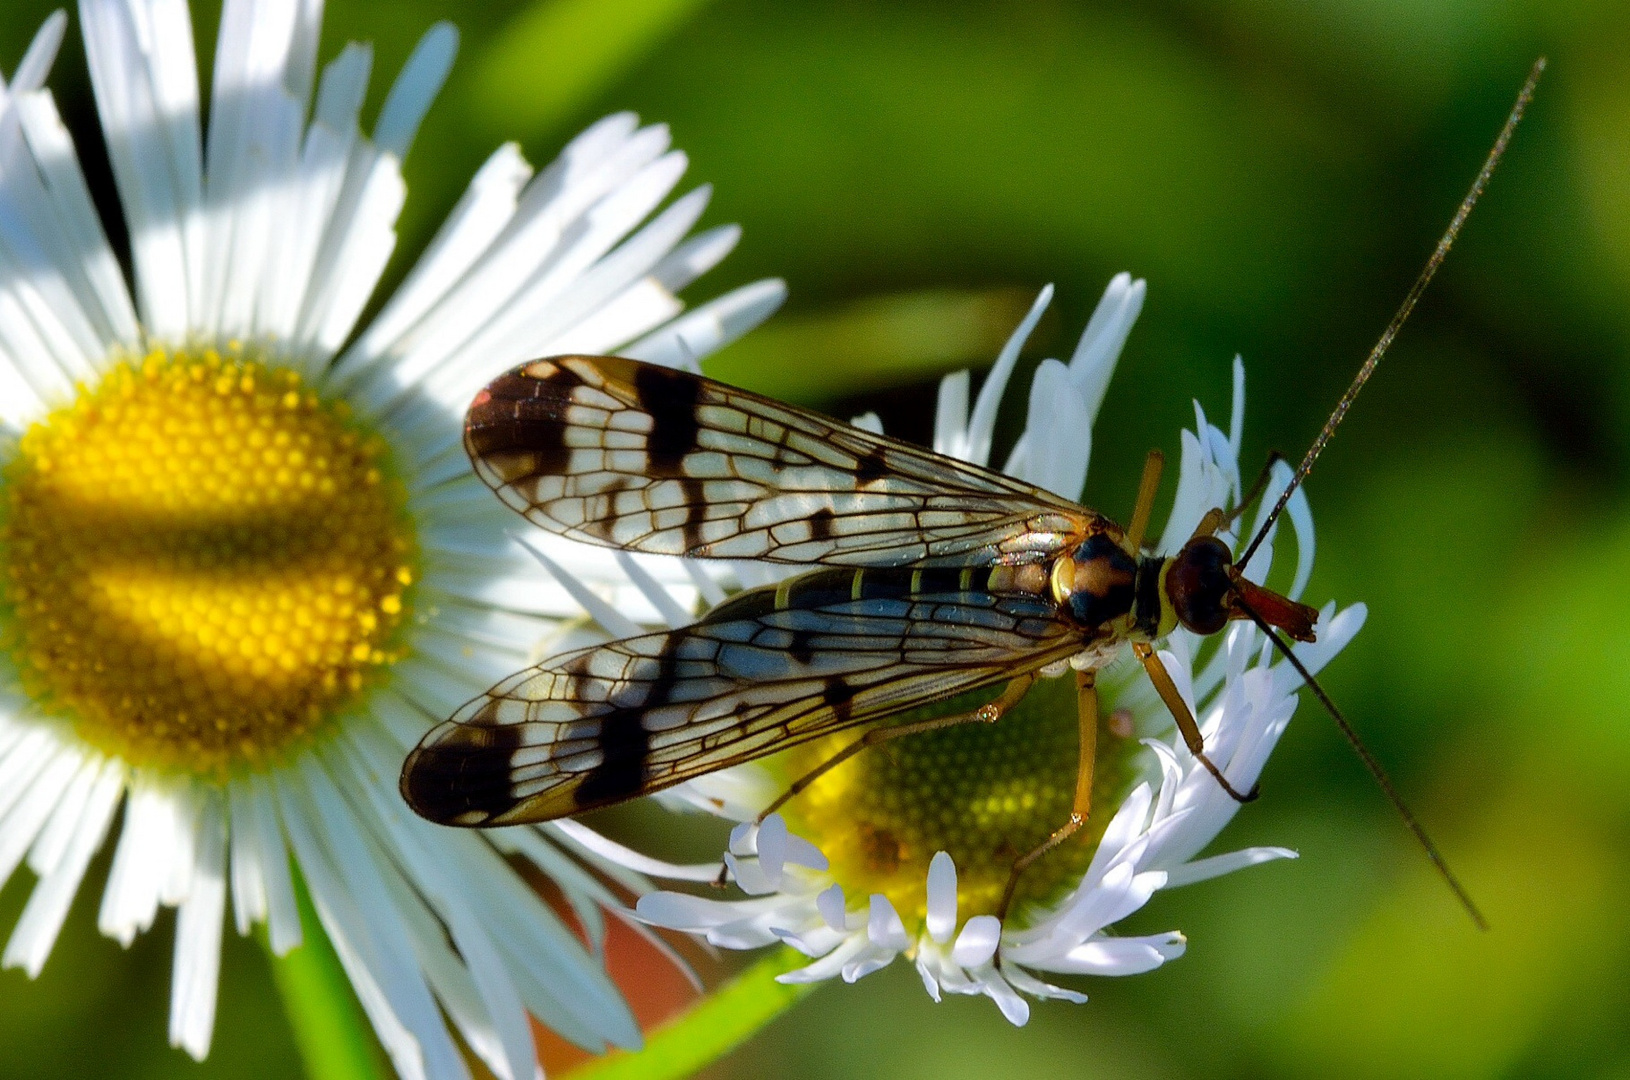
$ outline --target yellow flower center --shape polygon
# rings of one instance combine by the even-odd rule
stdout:
[[[994,725],[976,723],[904,738],[869,749],[822,778],[782,808],[790,829],[817,844],[830,861],[834,877],[850,897],[881,893],[888,897],[915,935],[925,915],[925,882],[930,860],[938,850],[948,851],[958,870],[958,919],[996,913],[1015,859],[1034,848],[1069,819],[1078,765],[1078,726],[1073,678],[1040,680],[1018,707]],[[1136,740],[1125,738],[1127,720],[1106,705],[1101,712],[1091,814],[1076,835],[1032,865],[1019,880],[1013,910],[1018,914],[1031,901],[1053,901],[1078,883],[1104,830],[1131,783]],[[778,781],[796,778],[856,737],[846,734],[793,750],[773,762]],[[912,719],[966,709],[991,696],[988,692],[907,716]]]
[[[218,777],[276,759],[324,728],[394,657],[416,550],[401,488],[386,477],[383,443],[354,426],[342,404],[325,402],[288,369],[264,366],[234,347],[225,358],[213,349],[162,351],[116,365],[103,379],[28,429],[0,478],[0,645],[10,655],[23,690],[43,711],[71,721],[85,740],[134,764]]]

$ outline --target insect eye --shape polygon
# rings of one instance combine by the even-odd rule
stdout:
[[[1187,543],[1168,569],[1165,583],[1167,593],[1179,622],[1196,633],[1207,635],[1220,631],[1228,620],[1229,611],[1226,599],[1231,585],[1228,569],[1233,561],[1228,547],[1215,537],[1195,537]]]

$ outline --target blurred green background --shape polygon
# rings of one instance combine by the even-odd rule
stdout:
[[[1012,1030],[983,999],[930,1003],[908,965],[821,990],[708,1073],[716,1077],[1630,1077],[1630,499],[1630,16],[1623,3],[1532,0],[1167,0],[1157,3],[819,3],[760,0],[551,0],[535,3],[329,0],[324,59],[353,37],[377,43],[374,107],[417,36],[435,19],[453,19],[464,34],[459,62],[410,159],[401,253],[417,252],[487,152],[512,137],[540,164],[579,126],[614,108],[669,122],[700,180],[718,185],[709,220],[745,225],[742,247],[691,299],[767,274],[786,277],[793,299],[771,326],[713,362],[715,373],[842,414],[878,407],[893,431],[924,438],[938,373],[987,361],[1037,287],[1054,280],[1060,297],[1029,358],[1066,353],[1110,275],[1124,268],[1149,279],[1149,296],[1096,431],[1089,502],[1124,517],[1146,449],[1174,451],[1193,398],[1226,416],[1229,357],[1244,354],[1250,385],[1245,461],[1304,447],[1431,249],[1538,52],[1552,59],[1536,103],[1464,239],[1311,482],[1321,556],[1309,598],[1368,602],[1370,624],[1327,679],[1484,906],[1494,930],[1475,933],[1325,719],[1306,706],[1226,842],[1287,844],[1303,857],[1159,897],[1137,925],[1188,933],[1189,955],[1150,976],[1090,983],[1090,1005],[1041,1004],[1028,1029]],[[87,888],[39,984],[0,974],[0,1076],[294,1076],[300,1067],[261,953],[229,934],[214,1055],[201,1067],[166,1047],[168,925],[125,952],[94,934],[96,887]],[[75,29],[52,82],[82,140],[95,122]],[[50,3],[12,0],[0,7],[0,64],[10,71]],[[0,895],[0,926],[10,926],[30,886],[25,873]],[[200,9],[198,38],[207,57],[219,11]],[[105,183],[99,142],[84,150]]]

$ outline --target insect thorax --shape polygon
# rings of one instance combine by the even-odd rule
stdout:
[[[1154,556],[1133,557],[1124,547],[1118,532],[1107,529],[1091,535],[1070,552],[1053,560],[1049,577],[1052,596],[1069,619],[1092,637],[1151,638],[1160,632],[1164,607],[1162,581],[1168,560]]]

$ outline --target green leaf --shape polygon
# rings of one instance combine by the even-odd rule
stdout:
[[[817,984],[782,984],[775,977],[807,963],[807,959],[788,947],[761,960],[703,1000],[682,1017],[651,1034],[644,1049],[638,1052],[616,1051],[564,1074],[566,1080],[664,1080],[687,1076],[729,1052],[812,991]]]
[[[703,362],[709,376],[785,400],[812,405],[829,404],[835,397],[920,382],[962,367],[987,368],[1035,298],[1028,289],[940,289],[861,299],[830,310],[785,316],[772,321]]]
[[[393,1075],[338,957],[319,922],[302,877],[295,870],[294,883],[303,934],[303,944],[281,957],[271,956],[272,973],[302,1057],[308,1080],[388,1080]]]
[[[513,22],[495,35],[491,47],[480,60],[471,87],[472,115],[488,119],[507,136],[544,131],[563,121],[600,93],[705,4],[708,0],[541,0],[522,11]]]

